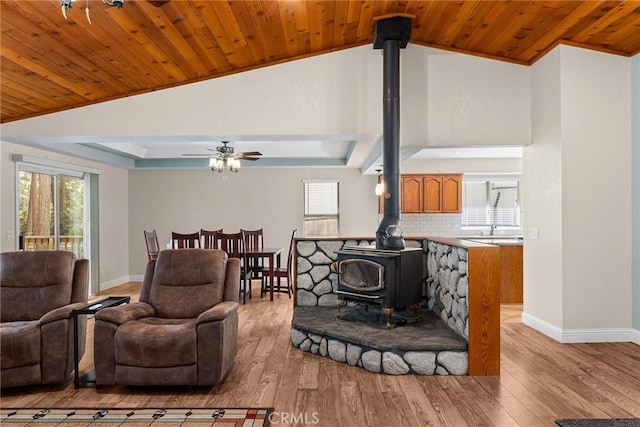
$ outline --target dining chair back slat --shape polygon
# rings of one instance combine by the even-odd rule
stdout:
[[[201,248],[200,241],[200,236],[199,232],[185,234],[174,232],[172,232],[172,240],[171,238],[172,249],[197,248]]]
[[[147,250],[148,258],[150,260],[157,259],[159,251],[159,245],[156,231],[155,229],[151,231],[144,230],[145,241]]]
[[[200,230],[200,233],[202,248],[207,249],[218,249],[218,242],[215,237],[217,233],[223,233],[223,229],[221,229],[212,231],[203,229]]]

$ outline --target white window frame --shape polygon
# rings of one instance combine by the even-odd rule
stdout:
[[[461,228],[466,230],[475,229],[484,229],[493,225],[501,229],[521,229],[522,225],[522,209],[521,202],[522,198],[521,189],[521,174],[472,175],[464,174],[463,179],[463,210],[461,220]],[[516,199],[517,207],[516,205],[517,213],[515,223],[503,223],[497,222],[491,217],[496,214],[492,209],[490,194],[491,184],[496,184],[498,185],[502,182],[512,182],[516,181],[517,191]],[[466,183],[481,183],[485,183],[486,187],[485,208],[485,219],[484,223],[469,223],[465,214],[467,208],[465,190],[466,192]]]
[[[84,228],[83,232],[84,246],[84,257],[90,260],[90,269],[88,295],[96,294],[99,290],[99,274],[100,268],[98,212],[98,204],[99,198],[97,181],[101,171],[96,169],[75,164],[20,154],[13,154],[12,159],[15,164],[15,224],[16,233],[19,233],[20,227],[19,211],[20,205],[20,171],[42,173],[55,176],[65,175],[84,179]],[[19,240],[16,234],[15,247],[18,251]],[[54,204],[58,205],[57,199]],[[56,224],[56,233],[58,228]]]
[[[339,195],[340,189],[339,180],[335,179],[307,179],[303,181],[303,237],[338,237],[340,232],[340,216]],[[312,213],[309,212],[308,199],[310,195],[308,193],[308,184],[336,184],[335,201],[335,212],[332,212],[332,206],[327,206],[328,211]],[[315,221],[322,221],[324,220],[331,220],[335,221],[335,233],[326,232],[314,233],[312,232],[312,228],[308,225]]]

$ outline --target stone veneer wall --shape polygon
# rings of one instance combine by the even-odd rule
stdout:
[[[337,273],[331,268],[331,264],[337,260],[337,252],[345,246],[364,246],[375,244],[375,241],[359,240],[343,240],[311,241],[296,241],[296,306],[337,306]]]
[[[407,374],[436,375],[468,375],[468,351],[381,351],[322,336],[291,327],[291,342],[294,347],[374,372],[396,375]],[[337,252],[345,246],[364,246],[376,244],[374,240],[305,240],[296,242],[296,306],[337,306],[337,274],[330,265],[337,260]],[[449,267],[449,256],[452,252],[450,247],[445,251],[445,245],[441,245],[441,253],[435,245],[428,261],[434,258],[429,266],[437,266],[439,269],[429,269],[428,308],[440,316],[450,327],[468,340],[468,328],[467,323],[468,313],[466,301],[460,302],[460,294],[466,295],[462,288],[466,282],[466,248],[464,254],[451,255],[451,267]],[[407,241],[407,246],[419,247],[434,243],[425,241]],[[444,270],[441,281],[439,274],[435,277],[431,272],[438,271],[441,266]],[[452,276],[455,283],[454,292],[450,292]],[[454,293],[460,283],[461,288],[459,294]],[[444,255],[449,273],[446,272]],[[457,273],[450,273],[453,266]],[[461,285],[459,278],[465,276]],[[461,267],[460,257],[464,259]]]
[[[443,319],[449,327],[468,340],[469,333],[467,296],[468,290],[467,261],[468,249],[448,245],[427,240],[427,304],[428,308]]]

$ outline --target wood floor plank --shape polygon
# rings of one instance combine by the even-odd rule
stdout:
[[[366,415],[364,411],[362,397],[360,393],[359,384],[355,381],[347,381],[341,380],[338,385],[339,393],[341,401],[341,418],[343,426],[367,426]]]
[[[398,380],[412,411],[413,414],[418,421],[418,425],[429,425],[438,426],[442,425],[451,426],[460,426],[471,425],[466,422],[457,407],[453,402],[449,401],[439,384],[441,379],[440,377],[421,378],[414,376],[400,376]]]
[[[375,378],[378,389],[382,395],[387,412],[392,426],[409,425],[419,425],[417,420],[413,414],[399,382],[398,377],[389,375],[379,375]]]
[[[340,381],[337,367],[338,363],[328,358],[320,357],[320,364],[318,382],[318,392],[321,397],[319,407],[319,414],[321,425],[334,426],[339,427],[343,425],[340,412],[341,402],[341,398],[340,394],[336,392],[337,385]]]
[[[382,427],[393,427],[385,399],[386,396],[376,387],[369,386],[376,383],[376,379],[379,375],[366,370],[354,367],[357,375],[360,393],[365,406],[364,410],[367,421],[367,425],[374,425]]]
[[[273,302],[259,296],[257,285],[253,297],[239,307],[238,351],[233,369],[224,383],[217,391],[211,388],[161,387],[131,387],[121,386],[74,389],[72,375],[62,386],[39,386],[1,390],[0,403],[1,408],[34,407],[273,407],[291,422],[278,425],[302,425],[317,415],[316,426],[341,427],[366,426],[493,426],[497,425],[529,427],[554,426],[557,418],[617,418],[640,417],[640,346],[629,343],[561,344],[517,321],[517,307],[507,307],[506,323],[501,324],[501,375],[484,377],[420,376],[409,375],[395,376],[373,374],[363,369],[293,348],[290,343],[292,300],[286,294],[275,294]],[[90,300],[105,296],[128,295],[137,301],[141,284],[132,282],[106,291]],[[88,319],[87,349],[79,370],[83,373],[93,368],[93,319]]]
[[[483,377],[457,376],[459,377],[449,377],[456,382],[464,391],[464,395],[468,402],[475,402],[477,405],[491,421],[493,425],[517,427],[518,423],[516,421],[505,408],[501,406],[497,400],[489,393],[485,393],[485,388],[479,383],[478,379]]]

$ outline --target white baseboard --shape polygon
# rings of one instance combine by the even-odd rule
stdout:
[[[133,275],[129,276],[125,276],[112,280],[105,282],[100,283],[99,291],[101,292],[114,287],[130,282],[139,282],[143,281],[143,275]]]
[[[544,334],[561,343],[585,343],[608,342],[631,342],[640,345],[640,331],[632,328],[625,329],[621,328],[578,329],[563,329],[527,313],[523,312],[522,317],[522,322],[528,326]]]

